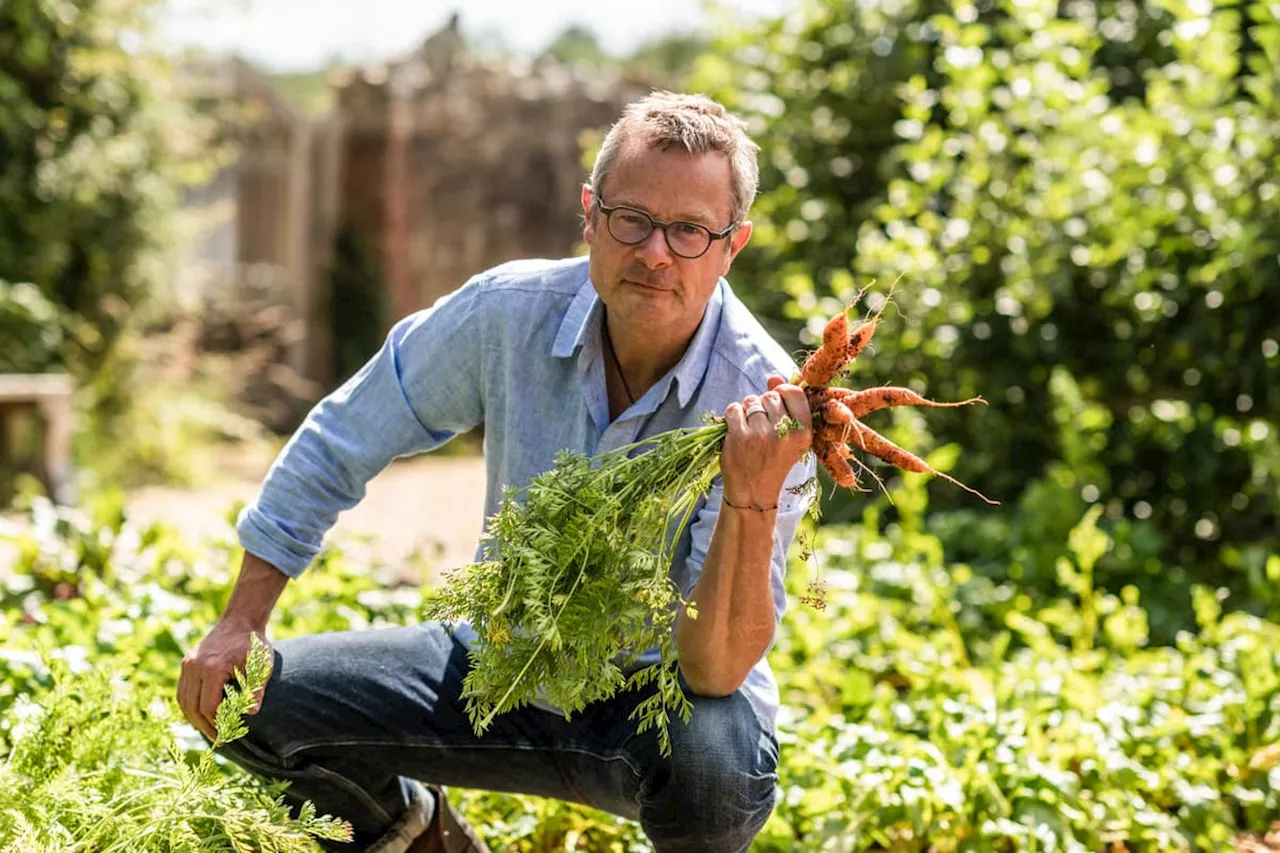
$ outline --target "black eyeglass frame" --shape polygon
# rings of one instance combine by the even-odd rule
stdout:
[[[685,259],[696,259],[704,255],[716,241],[724,239],[732,234],[741,223],[733,222],[722,231],[715,231],[700,223],[681,220],[666,222],[655,217],[640,209],[626,205],[607,206],[598,196],[594,202],[605,215],[607,228],[612,238],[625,245],[638,245],[648,239],[655,229],[662,229],[664,236],[664,240],[673,254]],[[668,228],[677,225],[691,226],[700,229],[709,236],[706,248],[696,255],[683,254],[672,245]],[[619,209],[640,215],[649,221],[650,227],[642,238],[632,241],[621,240],[613,231],[611,214]]]

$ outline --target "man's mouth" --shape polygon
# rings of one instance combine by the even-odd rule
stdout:
[[[666,292],[672,290],[672,287],[661,283],[640,281],[633,279],[623,279],[624,282],[638,287],[650,290]]]

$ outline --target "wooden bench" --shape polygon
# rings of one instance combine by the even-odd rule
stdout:
[[[56,502],[66,504],[74,501],[71,450],[73,418],[72,394],[75,388],[71,377],[64,374],[0,374],[0,460],[13,457],[17,435],[18,418],[34,409],[43,421],[43,445],[39,473],[51,498]]]

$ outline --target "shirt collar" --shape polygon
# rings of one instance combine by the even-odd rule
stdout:
[[[676,382],[678,403],[683,408],[687,407],[705,376],[720,326],[725,297],[726,282],[721,278],[712,292],[702,321],[683,357],[659,384],[662,388],[658,400],[665,399],[672,381]],[[602,304],[588,274],[586,274],[562,321],[553,345],[552,356],[570,358],[597,335],[603,313]],[[598,347],[590,347],[590,351],[599,352]]]

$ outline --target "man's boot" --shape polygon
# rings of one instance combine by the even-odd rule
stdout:
[[[439,786],[426,786],[426,791],[435,798],[435,809],[432,821],[426,830],[411,844],[406,853],[491,853],[487,846],[461,816],[450,805]]]

